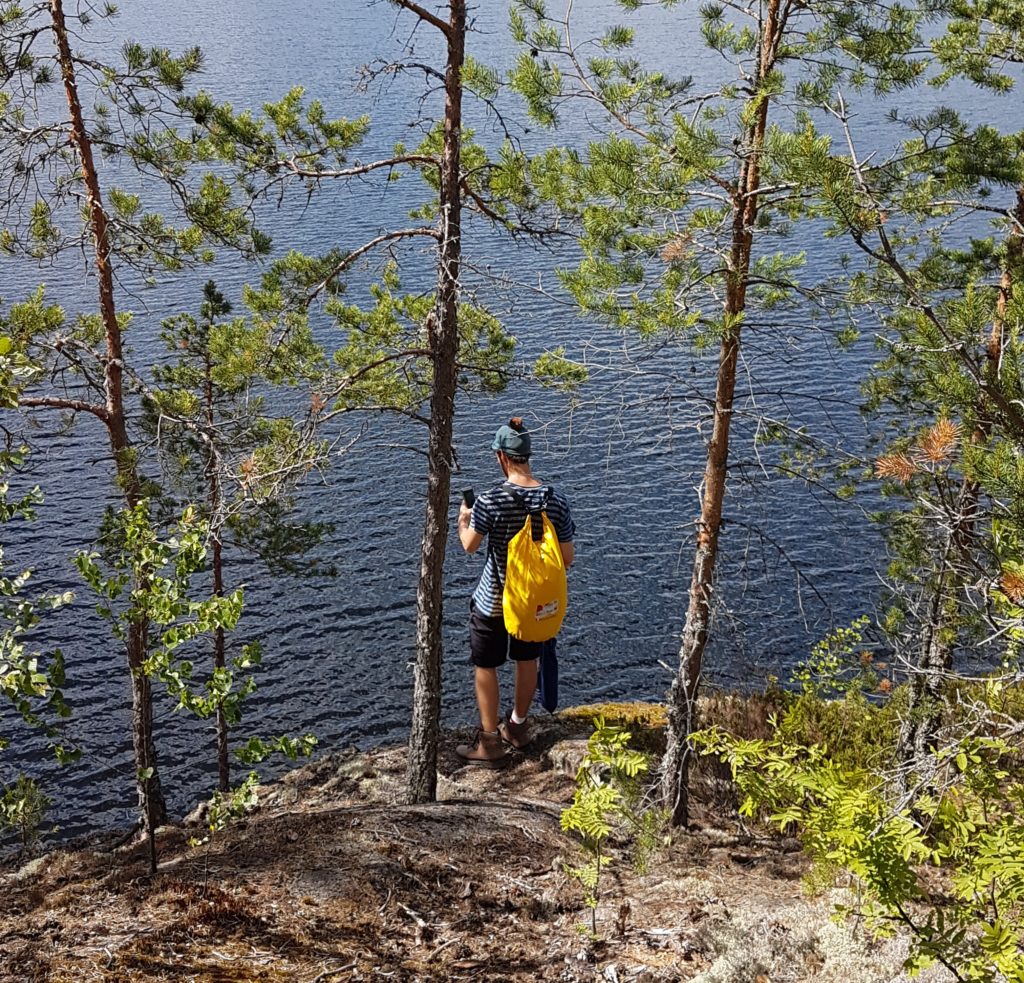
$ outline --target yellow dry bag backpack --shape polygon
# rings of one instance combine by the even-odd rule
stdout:
[[[524,527],[509,541],[503,599],[504,622],[509,634],[520,640],[530,642],[545,642],[556,636],[562,624],[567,606],[567,581],[565,567],[556,532],[545,511],[551,492],[549,487],[540,506],[531,511],[523,495],[516,492],[509,492],[527,512]]]

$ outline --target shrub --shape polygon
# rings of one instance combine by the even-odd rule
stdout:
[[[913,973],[938,962],[963,983],[1021,983],[1024,979],[1024,829],[1018,819],[1024,807],[1024,783],[1014,778],[1016,752],[998,737],[972,737],[935,753],[937,781],[908,801],[894,801],[884,778],[871,770],[845,768],[818,746],[797,746],[782,738],[754,741],[737,739],[720,731],[707,731],[696,737],[705,750],[726,760],[743,795],[742,814],[767,813],[778,826],[798,833],[816,864],[844,869],[854,878],[857,900],[844,910],[862,916],[877,937],[891,936],[898,925],[911,933],[911,948],[904,966]]]
[[[4,786],[0,801],[0,830],[10,829],[18,832],[23,846],[27,847],[38,841],[40,828],[52,801],[39,787],[34,780],[20,773],[15,782]]]
[[[586,753],[577,772],[573,803],[560,815],[563,830],[572,830],[580,834],[586,859],[580,866],[567,865],[566,872],[579,880],[584,890],[585,903],[591,910],[591,933],[597,935],[596,917],[602,874],[609,861],[607,842],[614,831],[624,833],[634,845],[634,860],[641,868],[645,866],[656,841],[657,831],[664,822],[663,812],[646,805],[643,786],[638,777],[648,769],[647,756],[628,747],[631,735],[621,728],[607,724],[602,717],[597,717]]]

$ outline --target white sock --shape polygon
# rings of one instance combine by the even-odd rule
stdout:
[[[520,718],[517,713],[515,709],[513,709],[510,716],[512,723],[519,725],[524,724],[527,718],[525,717]]]

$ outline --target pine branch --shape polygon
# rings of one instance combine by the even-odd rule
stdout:
[[[46,397],[19,397],[18,406],[24,408],[45,408],[56,409],[74,413],[81,412],[92,414],[105,423],[108,418],[108,411],[104,406],[85,401],[60,397],[44,396]]]
[[[324,397],[325,403],[329,403],[336,399],[347,389],[374,370],[390,363],[409,358],[431,358],[431,351],[426,348],[408,348],[381,357],[362,366],[356,371],[345,377]]]
[[[430,24],[442,32],[449,41],[451,40],[452,29],[450,24],[411,0],[390,0],[390,2],[415,14],[423,21]]]
[[[422,163],[440,167],[440,161],[432,155],[411,154],[397,156],[339,170],[329,170],[311,169],[299,166],[296,157],[276,161],[269,166],[285,169],[296,176],[310,178],[349,178],[364,175],[380,169],[391,168],[401,164]]]
[[[440,234],[437,229],[430,227],[422,227],[400,230],[383,234],[368,242],[346,255],[325,278],[313,287],[306,300],[310,302],[328,287],[330,283],[359,258],[384,243],[408,238],[425,236],[440,241]]]
[[[462,192],[484,216],[496,224],[504,228],[515,237],[518,232],[540,239],[559,235],[567,236],[571,234],[553,227],[547,228],[540,228],[527,224],[521,220],[517,222],[499,214],[479,195],[472,188],[464,177],[460,183]]]
[[[390,62],[375,68],[366,67],[360,71],[361,81],[359,87],[359,91],[366,91],[370,82],[374,81],[379,77],[387,74],[396,75],[402,71],[408,71],[413,69],[421,71],[429,78],[433,78],[443,84],[445,80],[444,74],[428,64],[419,62]]]
[[[889,237],[880,222],[873,231],[878,238],[879,248],[871,247],[852,219],[846,219],[851,236],[858,247],[867,254],[893,271],[906,290],[909,297],[939,333],[980,391],[985,393],[999,409],[1019,436],[1024,436],[1024,416],[996,387],[983,377],[981,370],[950,334],[948,329],[929,302],[921,294],[913,279],[897,255]],[[850,162],[857,187],[879,213],[883,211],[863,173],[863,161],[858,158],[844,101],[840,94],[839,108],[828,110],[842,124],[850,157]]]

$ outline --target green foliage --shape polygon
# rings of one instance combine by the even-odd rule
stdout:
[[[269,740],[257,737],[250,738],[245,745],[237,750],[238,759],[248,765],[259,763],[271,755],[278,752],[293,762],[301,757],[309,757],[313,752],[318,742],[316,737],[310,733],[297,738],[281,736]]]
[[[973,107],[961,100],[959,110],[940,105],[926,113],[892,112],[892,122],[900,124],[884,161],[878,158],[878,137],[861,147],[855,110],[837,98],[837,79],[805,93],[848,129],[834,146],[806,115],[801,132],[775,134],[781,178],[799,190],[829,237],[845,236],[863,263],[844,272],[846,295],[853,309],[880,311],[879,358],[863,389],[875,439],[868,449],[874,461],[834,472],[845,492],[867,479],[887,500],[875,517],[885,535],[889,554],[887,610],[879,621],[897,655],[916,663],[926,648],[934,660],[953,664],[957,654],[994,637],[1012,663],[1022,611],[1013,597],[1021,554],[1014,531],[1024,514],[1019,456],[1024,420],[1018,410],[1022,396],[1020,326],[1022,262],[1021,237],[1022,136],[990,122],[1003,114],[972,118]],[[1015,4],[940,2],[889,14],[889,30],[913,33],[928,24],[919,40],[936,55],[917,75],[940,87],[957,77],[1005,94],[1015,83],[1007,68],[1019,59],[1022,22]],[[803,476],[821,479],[821,459],[795,453],[788,463]],[[882,43],[874,32],[856,31],[855,45]],[[964,223],[981,215],[980,208],[993,216],[989,229]]]
[[[363,141],[369,129],[368,117],[328,119],[323,106],[317,99],[304,104],[304,89],[296,85],[278,102],[266,102],[259,117],[247,110],[236,114],[231,104],[218,104],[210,94],[202,91],[179,100],[179,105],[202,129],[202,138],[197,145],[200,153],[235,166],[250,194],[256,194],[259,190],[254,180],[283,160],[301,161],[301,167],[309,181],[315,181],[317,172],[345,166],[350,155]]]
[[[14,304],[4,313],[0,313],[0,403],[4,408],[16,408],[21,393],[41,376],[44,371],[34,347],[37,338],[58,336],[65,331],[66,314],[60,306],[46,303],[45,288],[40,285],[26,301]]]
[[[314,341],[306,318],[299,315],[280,320],[256,311],[252,317],[229,317],[232,308],[211,280],[205,286],[199,317],[184,313],[164,321],[162,334],[170,359],[154,369],[155,387],[148,392],[144,426],[158,438],[158,450],[173,491],[194,503],[218,541],[237,532],[246,546],[275,568],[298,570],[295,560],[317,544],[330,527],[322,523],[302,523],[292,518],[290,494],[297,484],[326,460],[327,443],[316,436],[317,396],[326,368],[324,352]],[[308,408],[306,420],[280,411],[282,399],[274,396],[275,387],[285,397],[295,390],[307,390],[299,399]]]
[[[390,232],[347,250],[340,245],[316,257],[294,251],[271,265],[258,288],[247,290],[245,299],[254,314],[278,325],[280,337],[287,335],[289,323],[303,319],[311,299],[322,296],[326,313],[337,323],[341,339],[314,399],[314,412],[327,417],[354,411],[392,410],[419,418],[433,386],[432,340],[435,299],[429,292],[403,290],[404,271],[411,261],[398,253],[401,243],[442,242],[445,226],[438,205],[444,130],[440,122],[430,128],[415,148],[396,143],[390,156],[358,163],[351,159],[368,134],[369,120],[326,119],[321,104],[308,101],[298,86],[278,102],[264,105],[261,113],[237,112],[204,94],[184,103],[198,126],[209,155],[229,164],[238,182],[255,198],[297,182],[306,196],[323,190],[327,183],[377,176],[387,183],[416,176],[426,192],[420,204],[411,210],[412,227]],[[460,148],[464,228],[476,217],[505,229],[532,231],[528,219],[539,207],[524,156],[506,140],[495,159],[469,130],[462,131]],[[458,384],[463,391],[493,393],[503,389],[510,375],[514,339],[491,311],[472,298],[466,270],[459,306]],[[346,297],[345,277],[356,260],[386,247],[392,252],[366,297]],[[501,80],[494,70],[468,57],[461,72],[465,87],[487,101],[494,97]]]
[[[815,864],[805,883],[817,891],[832,889],[839,874],[854,884],[839,912],[861,918],[878,937],[890,935],[901,925],[912,937],[906,968],[913,973],[937,962],[949,969],[957,980],[990,983],[1020,979],[1024,958],[1024,837],[1020,833],[1019,812],[1024,802],[1024,781],[1019,748],[998,735],[1001,727],[1012,736],[1021,713],[1020,685],[1007,685],[1002,676],[952,685],[943,722],[944,744],[931,750],[928,762],[916,762],[914,770],[929,780],[904,782],[894,760],[902,725],[914,711],[907,705],[908,686],[897,687],[882,701],[868,701],[862,687],[868,661],[862,651],[864,618],[824,639],[796,674],[803,687],[771,719],[768,737],[741,738],[717,726],[694,736],[695,744],[728,764],[742,799],[742,815],[768,821],[801,838]]]
[[[164,322],[162,336],[172,358],[153,370],[158,387],[148,394],[146,425],[156,436],[166,475],[173,476],[176,491],[201,503],[196,510],[208,527],[211,546],[209,563],[216,592],[224,592],[224,545],[239,545],[259,556],[272,570],[320,572],[315,562],[300,567],[298,560],[332,528],[327,524],[294,520],[290,491],[327,457],[327,443],[316,437],[316,387],[324,372],[324,357],[302,313],[279,320],[256,311],[251,318],[228,318],[232,308],[211,280],[205,286],[199,319],[187,313]],[[260,664],[261,652],[258,642],[240,646],[240,654],[227,659],[227,624],[214,628],[213,667],[205,683],[206,694],[198,696],[189,688],[190,664],[172,673],[171,690],[201,717],[218,714],[218,757],[224,769],[228,756],[228,731],[240,722],[242,700],[256,687],[250,671]],[[268,405],[281,406],[280,390],[308,386],[309,415],[305,421],[268,411]],[[235,674],[246,677],[236,693],[233,687]]]
[[[867,772],[887,769],[893,765],[902,721],[908,712],[908,691],[906,685],[894,686],[890,666],[878,660],[864,644],[864,632],[869,620],[862,616],[846,627],[840,627],[827,635],[813,647],[810,657],[797,665],[790,679],[800,690],[776,688],[770,691],[774,704],[769,715],[769,727],[782,740],[797,747],[819,747],[837,767],[850,771]]]
[[[250,772],[246,778],[239,786],[227,793],[216,792],[210,802],[207,823],[211,835],[221,831],[232,821],[242,818],[256,807],[258,803],[259,778],[256,772]]]
[[[83,552],[77,561],[116,637],[127,642],[132,670],[161,678],[180,706],[205,716],[217,711],[235,723],[259,658],[258,645],[242,646],[233,660],[194,682],[194,652],[208,634],[220,641],[241,613],[241,591],[195,600],[189,586],[224,528],[244,528],[247,546],[262,538],[286,564],[295,558],[280,508],[288,477],[305,474],[322,459],[326,447],[313,437],[314,383],[326,366],[304,318],[296,313],[226,320],[223,300],[210,284],[202,317],[173,319],[163,327],[176,355],[146,374],[122,339],[132,323],[127,311],[108,317],[122,283],[210,261],[221,247],[255,258],[269,251],[270,239],[253,226],[252,194],[221,165],[228,145],[187,119],[193,109],[213,113],[213,102],[188,90],[204,62],[196,47],[176,53],[130,41],[110,59],[98,54],[62,67],[66,85],[79,73],[84,133],[68,118],[66,101],[40,93],[63,74],[49,7],[7,5],[1,14],[0,59],[5,66],[0,116],[4,130],[23,135],[0,149],[0,248],[9,255],[47,260],[68,249],[81,250],[89,277],[99,282],[101,311],[66,312],[39,291],[0,314],[0,404],[63,411],[67,425],[87,415],[105,423],[115,450],[116,480],[130,508],[107,519],[103,556]],[[180,499],[210,504],[202,486],[222,462],[235,479],[234,511],[220,498],[209,507],[189,507],[174,521],[154,517],[169,505],[142,473],[144,445],[122,446],[136,437],[134,413],[142,402]],[[311,138],[354,145],[366,131],[366,121],[332,123],[317,102],[303,107],[301,91],[266,109],[263,140]],[[63,665],[58,652],[49,670],[18,648],[10,661],[0,661],[5,689],[25,718],[35,722],[42,700],[59,709]],[[311,390],[297,419],[262,411],[268,387],[304,384]],[[106,223],[101,223],[82,162],[90,148],[97,159]],[[74,44],[87,43],[88,10],[65,12]],[[294,539],[308,545],[325,529],[313,523]],[[156,779],[155,765],[136,768],[140,783]],[[159,788],[140,787],[142,799],[160,804]],[[101,275],[105,264],[114,273],[113,297]],[[139,726],[148,727],[148,707],[137,707]],[[218,113],[227,128],[233,124],[229,108]],[[235,138],[246,136],[246,120],[235,125]],[[92,10],[93,15],[113,16],[109,5]],[[214,406],[203,397],[215,388]],[[148,688],[132,695],[148,700]],[[117,174],[121,187],[106,182]]]
[[[73,596],[69,591],[59,595],[45,594],[32,597],[25,593],[33,572],[27,569],[10,577],[4,569],[2,548],[0,548],[0,697],[9,703],[16,716],[46,737],[51,751],[62,764],[76,760],[81,752],[64,738],[61,723],[70,717],[71,709],[62,695],[66,680],[64,658],[60,649],[46,655],[28,648],[28,639],[40,624],[45,613],[56,610],[71,602]],[[0,522],[29,521],[35,517],[35,509],[43,499],[36,488],[12,502],[7,483],[0,483]],[[0,470],[23,460],[23,454],[8,452]],[[9,734],[0,732],[0,752],[10,745],[11,738]]]
[[[562,93],[562,77],[558,67],[547,61],[538,63],[535,56],[520,54],[510,78],[511,85],[526,100],[530,116],[542,125],[550,127],[557,123],[556,100]]]
[[[117,535],[105,561],[98,552],[80,552],[75,559],[76,566],[99,600],[96,611],[109,622],[116,638],[126,638],[131,625],[142,624],[150,626],[150,639],[143,671],[164,683],[179,708],[185,708],[205,718],[222,705],[232,718],[237,719],[239,702],[256,686],[250,675],[237,689],[235,672],[242,674],[258,664],[258,649],[245,648],[233,667],[216,671],[199,690],[193,686],[193,661],[186,656],[191,644],[220,628],[231,631],[242,613],[243,593],[240,589],[224,596],[192,597],[192,578],[205,564],[208,527],[191,507],[186,509],[165,538],[161,536],[151,520],[149,501],[142,501],[137,507],[120,511],[110,536]]]
[[[258,641],[242,645],[228,664],[197,676],[193,652],[198,641],[219,631],[232,632],[242,613],[243,591],[195,597],[192,581],[206,567],[209,526],[191,505],[165,536],[161,536],[151,519],[149,502],[144,501],[134,508],[121,511],[108,535],[114,541],[104,557],[95,552],[77,554],[76,566],[99,599],[97,610],[111,625],[116,638],[124,638],[131,625],[146,624],[151,635],[142,671],[162,682],[179,709],[186,709],[205,720],[221,711],[229,727],[241,722],[243,701],[257,688],[254,674],[263,659]],[[312,734],[296,738],[281,736],[268,741],[254,736],[236,752],[240,760],[249,766],[277,752],[292,760],[310,755],[317,743]]]
[[[0,795],[0,832],[9,829],[17,831],[20,836],[24,847],[28,847],[38,840],[40,827],[52,802],[42,791],[34,780],[23,774],[19,774],[15,782],[3,786]]]
[[[471,55],[467,55],[462,70],[462,81],[467,91],[471,92],[482,98],[492,99],[497,95],[501,82],[499,74],[492,68],[481,63],[475,59]]]
[[[560,108],[592,103],[608,131],[582,155],[566,149],[539,154],[528,163],[531,187],[579,229],[582,258],[575,269],[561,271],[562,281],[583,311],[645,336],[680,333],[702,351],[723,334],[737,331],[740,322],[714,316],[738,281],[744,283],[742,306],[761,311],[804,309],[812,296],[819,309],[836,308],[835,294],[824,285],[801,285],[797,275],[804,262],[803,252],[756,249],[751,253],[734,238],[736,214],[753,190],[741,186],[748,160],[757,158],[761,193],[746,219],[757,239],[788,234],[790,221],[814,217],[813,197],[802,194],[802,185],[819,181],[819,171],[801,156],[797,146],[811,110],[843,82],[885,93],[914,83],[927,63],[918,56],[924,14],[917,7],[879,3],[802,5],[786,11],[777,36],[764,38],[765,10],[712,3],[699,8],[704,46],[722,57],[738,82],[695,97],[693,80],[646,69],[631,52],[637,26],[588,24],[586,31],[573,32],[569,11],[551,15],[544,4],[518,0],[511,9],[512,36],[522,48],[509,82],[523,98],[533,119],[554,127]],[[773,123],[763,132],[762,112],[784,99],[797,122],[792,133]],[[817,141],[815,150],[827,154],[827,143]],[[644,5],[624,2],[623,9],[636,10]]]
[[[1024,61],[1024,23],[1019,5],[1001,0],[980,0],[970,3],[951,4],[955,16],[932,42],[932,49],[944,70],[934,81],[941,85],[959,75],[978,85],[1003,93],[1013,87],[1014,78],[1005,71],[1007,65]]]
[[[868,616],[861,616],[848,627],[840,627],[827,635],[813,647],[810,657],[806,662],[799,663],[793,673],[793,679],[800,684],[804,693],[821,698],[829,698],[838,695],[851,695],[865,691],[874,691],[877,687],[877,676],[870,671],[873,663],[870,653],[861,649],[864,640],[862,631],[869,623]]]
[[[913,973],[938,961],[960,981],[1024,980],[1024,839],[1018,819],[1024,800],[1017,752],[998,737],[973,737],[934,753],[939,781],[908,800],[894,801],[886,782],[874,772],[841,768],[819,748],[794,745],[785,740],[743,741],[713,730],[697,737],[707,753],[715,753],[728,763],[744,798],[741,810],[746,815],[767,812],[774,823],[799,835],[817,864],[849,873],[857,883],[857,903],[842,910],[862,916],[877,935],[888,935],[900,924],[911,932],[911,952],[904,966]]]
[[[106,236],[116,262],[150,272],[181,269],[184,264],[209,261],[214,243],[252,255],[264,254],[269,244],[223,180],[202,169],[210,159],[209,148],[181,123],[181,107],[191,104],[187,89],[203,66],[201,51],[193,47],[177,53],[128,41],[117,55],[77,66],[91,76],[89,86],[79,86],[88,138],[96,153],[164,183],[174,215],[171,219],[149,209],[139,194],[113,187],[104,195],[111,219]],[[61,75],[47,6],[5,6],[2,29],[5,81],[0,117],[23,134],[16,144],[8,142],[0,156],[5,218],[0,240],[6,252],[39,260],[90,243],[84,200],[83,177],[71,141],[64,102],[38,96]],[[70,30],[87,39],[91,17],[86,10],[64,12]]]
[[[577,772],[573,803],[562,812],[561,827],[580,834],[587,862],[578,866],[567,866],[567,872],[583,886],[585,902],[591,910],[591,932],[596,935],[596,912],[600,898],[600,886],[603,870],[610,861],[607,849],[608,838],[617,830],[633,836],[639,847],[638,860],[641,867],[646,865],[659,829],[665,820],[659,810],[643,807],[639,776],[648,770],[647,756],[628,748],[630,734],[621,728],[608,725],[600,715],[594,722],[594,731],[589,740],[587,751]]]
[[[369,288],[374,304],[370,309],[333,298],[324,306],[343,334],[346,343],[335,351],[332,383],[335,410],[389,408],[404,411],[418,408],[429,399],[433,376],[427,337],[434,315],[434,299],[431,295],[404,293],[397,264],[386,265],[380,282]],[[497,392],[504,388],[510,373],[514,342],[497,319],[483,307],[463,302],[459,308],[459,346],[457,356],[460,384],[465,391]]]
[[[1024,681],[1008,679],[1004,669],[981,679],[971,680],[959,679],[951,683],[949,704],[954,707],[979,705],[995,719],[1001,719],[1015,723],[1024,721]]]
[[[290,499],[247,500],[248,509],[231,512],[226,519],[227,536],[242,553],[259,556],[271,573],[295,576],[336,576],[337,568],[332,564],[325,564],[313,552],[335,528],[333,523],[296,519]]]
[[[802,746],[819,745],[842,767],[850,769],[883,769],[894,765],[901,722],[907,714],[908,696],[906,686],[896,688],[883,702],[871,702],[863,693],[849,693],[837,699],[824,699],[814,694],[802,693],[789,698],[784,710],[773,721],[780,735],[792,744]]]
[[[589,372],[585,364],[567,358],[563,345],[545,352],[536,360],[534,367],[534,377],[544,385],[569,391],[574,390],[589,380]]]
[[[243,818],[258,806],[259,775],[252,770],[240,785],[226,792],[216,791],[209,802],[206,821],[207,833],[204,837],[190,837],[189,844],[194,847],[205,845],[204,890],[208,879],[209,871],[208,861],[210,848],[216,835],[221,832],[232,822]]]

